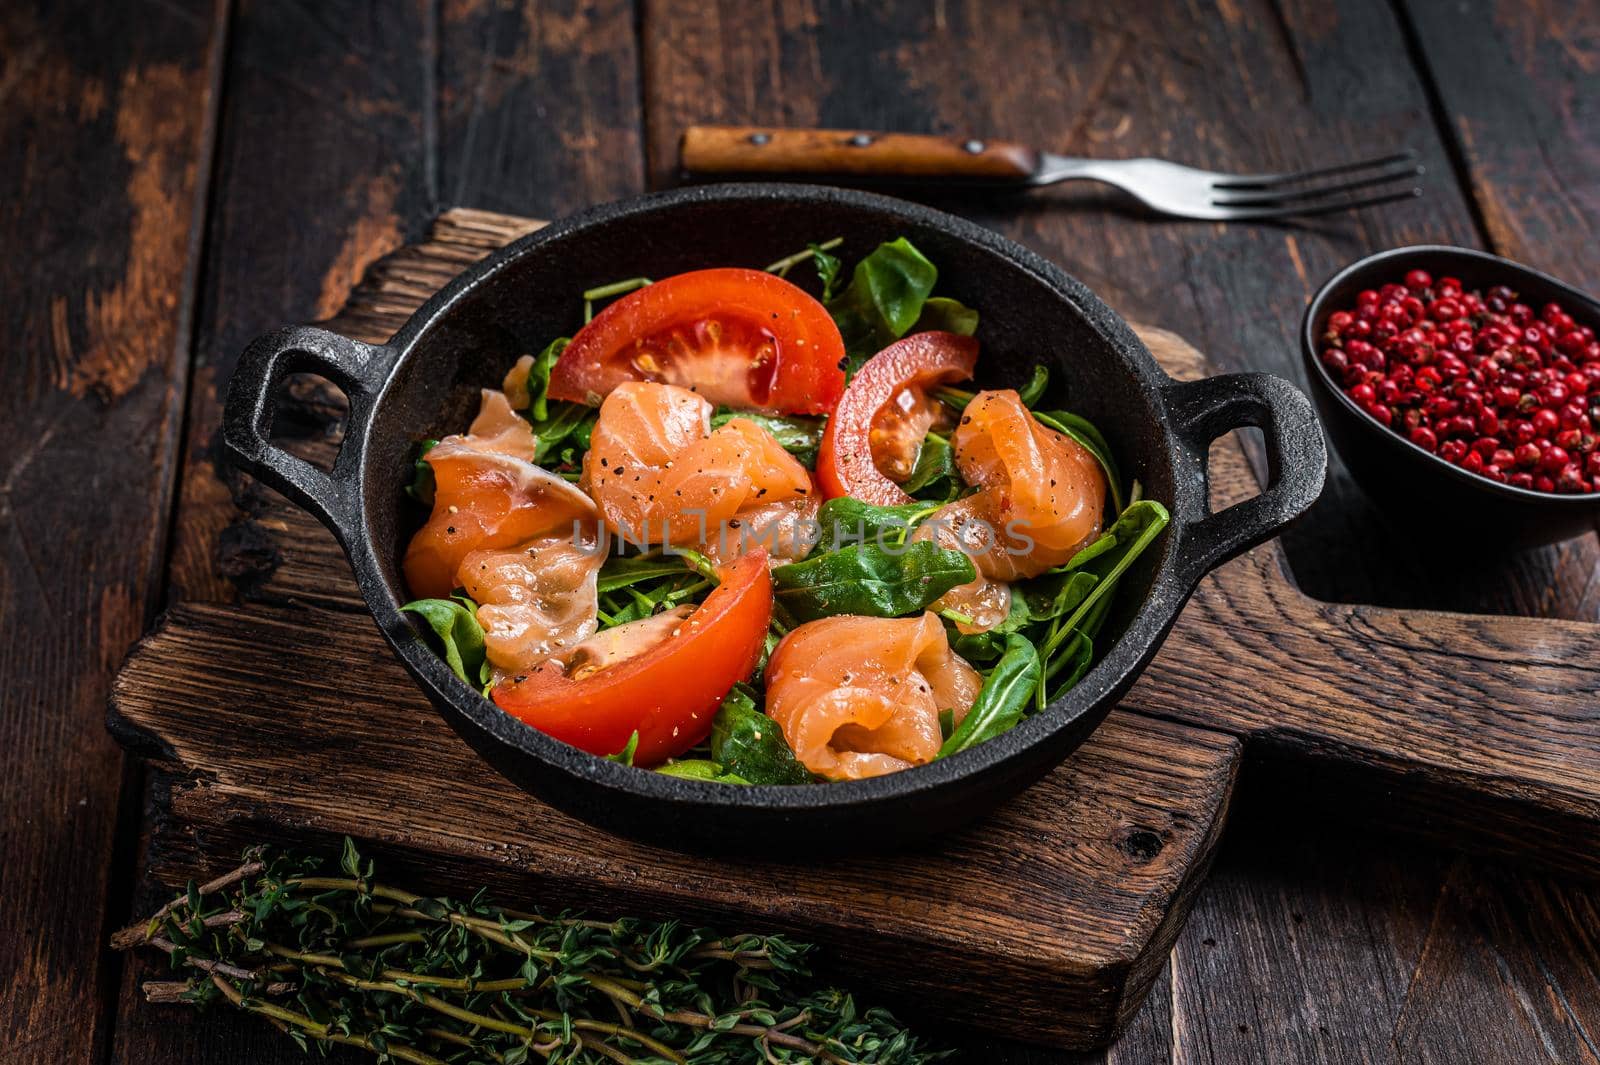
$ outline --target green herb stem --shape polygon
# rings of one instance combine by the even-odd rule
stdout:
[[[775,274],[780,277],[786,277],[789,270],[803,262],[810,261],[814,255],[814,251],[811,247],[778,260],[766,266],[763,271]],[[815,245],[815,248],[824,251],[829,251],[843,244],[843,237],[836,237]]]

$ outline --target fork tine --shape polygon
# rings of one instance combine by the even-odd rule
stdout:
[[[1407,149],[1401,152],[1374,158],[1297,171],[1261,174],[1219,175],[1212,187],[1219,189],[1265,189],[1305,181],[1316,178],[1329,177],[1408,162],[1415,163],[1420,156],[1415,149]]]
[[[1413,163],[1395,166],[1371,175],[1330,184],[1321,184],[1306,188],[1270,189],[1246,192],[1225,192],[1221,195],[1212,194],[1212,204],[1219,206],[1274,206],[1295,203],[1308,203],[1334,195],[1389,184],[1401,179],[1420,177],[1424,172],[1423,166]]]
[[[1222,221],[1250,221],[1313,216],[1380,205],[1423,196],[1423,191],[1419,186],[1388,193],[1299,206],[1263,207],[1223,207],[1228,213]]]

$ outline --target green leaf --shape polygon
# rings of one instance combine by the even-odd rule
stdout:
[[[753,422],[771,434],[783,448],[791,453],[804,465],[814,469],[823,428],[823,420],[819,418],[773,415],[719,408],[711,419],[712,429],[718,428],[737,417]]]
[[[840,496],[825,502],[817,514],[822,536],[821,543],[831,545],[836,549],[848,543],[867,543],[890,544],[900,542],[917,519],[930,513],[932,509],[925,503],[883,506],[866,503],[848,496]]]
[[[1078,607],[1100,581],[1097,574],[1083,570],[1050,572],[1013,585],[1014,602],[1019,596],[1025,604],[1030,621],[1050,620],[1068,614]]]
[[[713,721],[710,743],[712,757],[725,773],[731,773],[752,784],[796,785],[812,783],[812,776],[793,754],[777,724],[757,707],[751,691],[743,685],[737,685],[726,697]]]
[[[1081,416],[1065,411],[1035,412],[1034,417],[1042,424],[1063,433],[1076,441],[1093,455],[1104,471],[1112,498],[1113,509],[1120,513],[1124,508],[1120,474],[1109,444],[1094,424]]]
[[[1061,671],[1063,675],[1058,679],[1051,675],[1050,682],[1054,685],[1049,693],[1049,702],[1059,699],[1082,679],[1093,663],[1094,647],[1092,639],[1081,631],[1074,631],[1071,639],[1052,658],[1052,669]]]
[[[1014,727],[1025,715],[1042,677],[1042,666],[1039,654],[1032,643],[1020,633],[1007,635],[1005,652],[992,670],[968,713],[939,751],[938,757],[942,758],[969,749]]]
[[[561,354],[570,342],[570,338],[560,337],[554,340],[535,358],[529,373],[526,387],[530,401],[528,409],[532,419],[536,424],[549,418],[547,393],[550,375]]]
[[[464,681],[475,686],[484,682],[482,674],[486,664],[483,630],[476,617],[476,605],[465,599],[423,599],[404,604],[400,610],[416,614],[428,624],[441,646],[442,656],[455,674]]]
[[[351,837],[344,836],[341,858],[341,867],[347,876],[353,879],[360,879],[362,875],[360,855]]]
[[[597,579],[597,592],[602,595],[638,584],[665,578],[679,578],[691,573],[682,560],[676,557],[645,558],[613,556],[607,559],[600,570]]]
[[[909,332],[942,331],[968,336],[975,334],[979,321],[978,312],[954,299],[946,297],[931,297],[926,300],[918,317]]]
[[[942,502],[950,500],[960,491],[961,483],[956,470],[953,450],[945,437],[929,432],[920,446],[910,477],[900,486],[909,495],[934,498]]]
[[[904,237],[881,245],[856,265],[849,285],[843,292],[824,302],[840,328],[848,356],[858,363],[907,333],[917,321],[937,279],[937,269]]]
[[[559,401],[549,404],[549,417],[532,423],[536,439],[534,462],[543,465],[557,449],[570,441],[577,443],[582,450],[587,450],[590,433],[597,415],[596,409],[583,404]]]
[[[682,759],[665,764],[655,770],[661,774],[683,778],[738,785],[748,785],[752,783],[737,774],[725,771],[717,762],[705,759]]]
[[[1164,506],[1155,500],[1143,499],[1129,505],[1099,539],[1050,574],[1070,572],[1080,568],[1096,578],[1095,584],[1069,614],[1055,620],[1041,650],[1046,666],[1046,678],[1052,679],[1063,670],[1076,671],[1078,676],[1088,668],[1080,662],[1084,649],[1072,647],[1072,642],[1089,640],[1098,629],[1110,605],[1110,597],[1120,577],[1168,525],[1170,518]]]
[[[928,540],[892,548],[873,545],[851,545],[772,570],[775,598],[798,620],[805,621],[827,616],[845,614],[879,617],[897,617],[923,610],[950,589],[977,579],[973,562],[962,552],[945,549]]]
[[[986,664],[996,662],[1005,651],[1004,635],[989,631],[966,634],[960,634],[948,625],[947,630],[950,634],[950,644],[952,649],[969,663]]]
[[[1018,390],[1023,405],[1031,409],[1043,396],[1047,389],[1050,375],[1047,367],[1042,364],[1037,364],[1028,383]]]
[[[627,743],[619,752],[604,757],[607,760],[630,766],[634,766],[634,759],[640,740],[639,732],[635,730]]]
[[[436,439],[428,439],[421,443],[418,455],[414,463],[414,470],[411,483],[406,486],[405,491],[411,498],[429,508],[433,505],[435,494],[435,477],[431,465],[425,461],[425,456],[440,442]]]
[[[809,246],[813,259],[815,269],[823,285],[822,302],[827,303],[835,298],[835,291],[842,265],[841,260],[824,249],[821,245],[814,244]]]

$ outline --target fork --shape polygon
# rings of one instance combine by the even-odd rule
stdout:
[[[1328,166],[1275,173],[1241,174],[1199,169],[1155,158],[1114,160],[1071,157],[1036,150],[1017,143],[933,135],[840,130],[713,126],[690,126],[680,141],[681,166],[690,174],[842,177],[867,180],[1034,187],[1075,180],[1092,180],[1119,188],[1155,212],[1173,217],[1222,221],[1246,221],[1308,216],[1399,201],[1423,194],[1414,181],[1424,173],[1414,150]]]

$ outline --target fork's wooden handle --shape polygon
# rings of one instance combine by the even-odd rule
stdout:
[[[885,179],[942,179],[1013,184],[1024,182],[1034,174],[1038,159],[1034,150],[1015,143],[933,135],[843,130],[795,129],[749,126],[689,126],[680,142],[680,160],[688,173],[736,175],[827,175]]]

